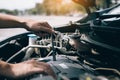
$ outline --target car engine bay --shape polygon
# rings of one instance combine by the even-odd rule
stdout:
[[[6,40],[6,41],[1,42],[0,51],[1,53],[5,53],[4,54],[0,54],[0,59],[7,62],[15,64],[16,63],[17,63],[31,59],[36,59],[34,60],[45,62],[49,64],[51,64],[50,65],[57,76],[57,80],[119,80],[120,78],[120,74],[119,69],[120,71],[120,65],[119,60],[120,62],[119,55],[120,55],[119,52],[113,53],[113,51],[110,51],[104,48],[97,45],[92,44],[83,40],[86,36],[85,34],[81,33],[80,32],[77,28],[74,33],[63,33],[56,31],[56,33],[43,37],[36,36],[36,35],[31,32],[28,32],[13,36],[7,39]],[[19,80],[55,80],[51,78],[53,77],[48,76],[45,76],[41,74],[35,74]],[[1,77],[1,79],[6,80],[12,80],[10,79],[5,77]]]

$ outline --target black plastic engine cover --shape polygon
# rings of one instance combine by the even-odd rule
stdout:
[[[91,74],[92,75],[96,74],[94,73],[96,72],[92,71],[92,69],[88,66],[79,62],[76,58],[72,56],[58,55],[56,57],[57,60],[55,61],[54,62],[52,56],[46,58],[38,59],[38,61],[46,62],[46,63],[50,64],[54,72],[56,73],[57,77],[62,79],[63,80],[62,77],[65,77],[71,80],[79,80],[79,77],[84,74],[87,73]],[[41,78],[40,73],[39,75],[36,75],[30,79],[33,80],[39,80],[37,79],[43,80],[47,80],[47,77],[49,76],[44,77],[46,76],[43,77],[43,75]],[[58,76],[61,75],[63,76]],[[50,79],[49,77],[48,79]]]

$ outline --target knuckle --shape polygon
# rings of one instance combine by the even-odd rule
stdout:
[[[48,24],[46,21],[43,23]]]
[[[51,67],[48,63],[47,66],[49,69]]]
[[[51,67],[49,66],[51,65],[47,64],[45,65],[46,69],[49,69]]]
[[[31,62],[35,62],[35,60],[33,59],[31,59]]]

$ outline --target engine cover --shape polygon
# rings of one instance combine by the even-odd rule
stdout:
[[[38,61],[42,61],[47,63],[50,64],[53,70],[56,74],[58,78],[64,80],[63,78],[68,78],[70,80],[79,80],[79,78],[82,74],[83,75],[87,73],[93,75],[95,75],[95,72],[88,66],[79,62],[76,57],[70,56],[61,55],[57,55],[56,58],[58,60],[54,61],[53,60],[52,56],[46,58],[38,59]],[[53,80],[51,79],[47,76],[40,76],[40,74],[38,74],[36,75],[30,79],[33,80],[39,80],[37,79],[44,80],[49,80],[47,79]]]

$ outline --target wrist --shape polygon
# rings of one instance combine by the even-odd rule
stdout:
[[[12,64],[7,63],[2,61],[0,61],[0,75],[8,77],[12,76],[13,75],[9,72],[13,72],[11,70]]]
[[[22,27],[29,31],[31,31],[32,23],[33,25],[33,20],[29,19],[28,20],[24,20],[26,21],[21,24],[25,25]]]

